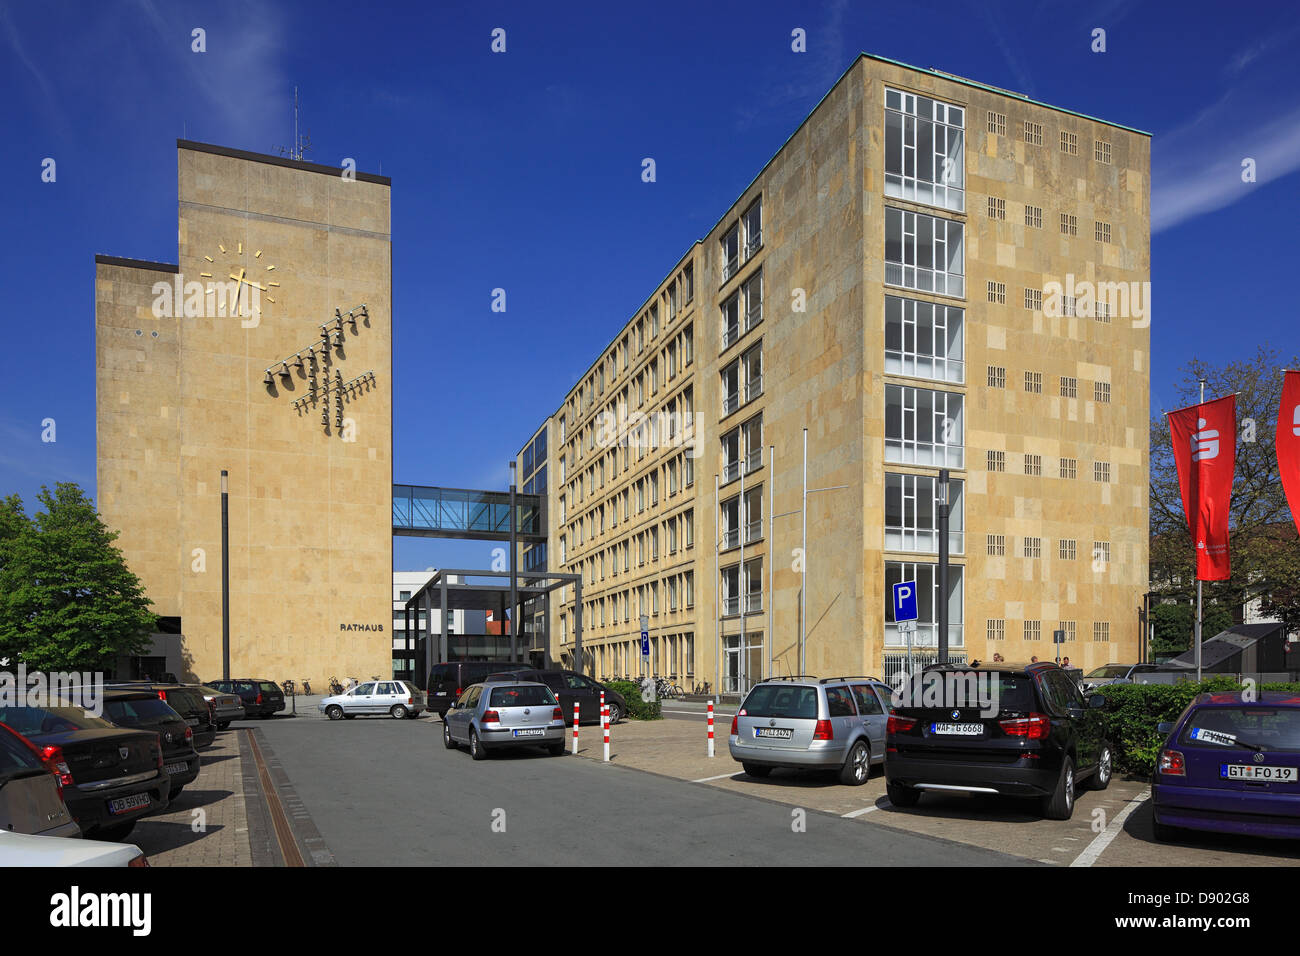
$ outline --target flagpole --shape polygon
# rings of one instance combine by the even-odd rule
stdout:
[[[1195,637],[1196,642],[1195,649],[1195,659],[1198,685],[1202,680],[1202,616],[1203,612],[1202,595],[1203,581],[1197,575],[1197,599]],[[1198,381],[1200,386],[1200,403],[1204,405],[1204,395],[1206,380],[1202,379]]]

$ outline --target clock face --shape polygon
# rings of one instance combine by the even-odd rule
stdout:
[[[215,307],[225,314],[260,318],[267,304],[274,304],[280,287],[276,271],[278,266],[270,262],[262,249],[254,249],[241,242],[219,243],[215,251],[202,257],[209,268],[199,274],[206,286],[216,298]]]

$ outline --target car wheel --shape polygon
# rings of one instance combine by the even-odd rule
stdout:
[[[486,759],[487,753],[480,740],[475,730],[471,728],[469,738],[471,757],[476,760],[481,760]]]
[[[1113,758],[1109,743],[1103,742],[1096,770],[1090,782],[1090,788],[1098,791],[1105,790],[1109,785],[1113,771]]]
[[[870,748],[860,739],[851,749],[840,772],[840,783],[847,785],[858,786],[866,783],[870,773]]]
[[[549,745],[547,748],[551,756],[563,756],[565,752],[565,744],[562,742]]]
[[[331,720],[337,720],[341,719],[345,716],[342,708],[338,705],[331,705],[327,708],[326,713],[327,717]]]
[[[230,721],[225,721],[227,722],[222,722],[217,725],[218,729],[224,731],[230,726]]]
[[[409,713],[407,709],[402,705],[394,705],[390,710],[390,715],[396,719],[403,719],[407,717]]]
[[[443,740],[445,748],[451,750],[457,749],[457,745],[451,735],[449,723],[448,725],[444,720]]]
[[[768,776],[772,769],[771,767],[745,762],[742,765],[744,772],[748,775],[755,778],[763,778]]]
[[[112,842],[120,842],[126,838],[133,830],[136,821],[132,821],[128,823],[102,828],[90,834],[90,838]]]
[[[618,723],[622,719],[623,715],[622,708],[616,703],[611,703],[607,706],[609,707],[609,721],[611,725]]]
[[[1043,798],[1043,815],[1049,819],[1060,820],[1070,819],[1073,813],[1075,798],[1075,770],[1073,760],[1067,756],[1063,762],[1056,789],[1050,796]]]
[[[887,783],[886,787],[888,799],[892,805],[899,807],[913,807],[918,804],[921,793],[912,788],[893,783]]]

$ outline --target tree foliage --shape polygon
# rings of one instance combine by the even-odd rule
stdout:
[[[1178,408],[1199,402],[1199,380],[1206,380],[1206,401],[1237,392],[1238,433],[1236,467],[1230,511],[1230,548],[1232,575],[1227,582],[1204,582],[1205,603],[1237,608],[1257,598],[1264,613],[1284,620],[1290,628],[1300,623],[1300,542],[1280,480],[1274,439],[1285,368],[1300,368],[1300,357],[1284,364],[1278,351],[1266,345],[1252,359],[1215,366],[1197,358],[1187,365],[1183,382],[1177,386]],[[1158,595],[1186,602],[1194,598],[1196,590],[1194,549],[1182,503],[1166,412],[1176,409],[1163,409],[1152,420],[1150,461],[1151,587]],[[1212,636],[1208,622],[1202,636]]]
[[[44,510],[29,518],[17,494],[0,500],[0,657],[13,666],[21,660],[32,670],[101,670],[110,667],[118,656],[143,653],[157,619],[137,577],[129,570],[120,551],[112,544],[118,535],[103,524],[92,502],[75,483],[57,483],[53,492],[43,487],[37,498]]]

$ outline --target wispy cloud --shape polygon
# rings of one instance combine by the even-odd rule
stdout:
[[[53,87],[45,73],[37,67],[29,55],[22,38],[4,6],[0,6],[0,25],[6,40],[16,59],[31,76],[39,89],[45,112],[61,136],[67,137],[72,127]]]

